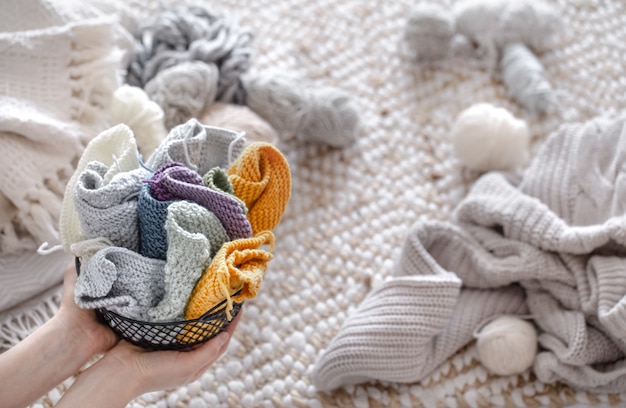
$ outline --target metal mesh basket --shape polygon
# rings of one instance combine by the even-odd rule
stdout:
[[[148,322],[136,320],[102,308],[95,309],[100,320],[107,325],[122,339],[140,347],[151,350],[183,350],[206,342],[227,328],[230,323],[227,317],[225,308],[226,299],[208,311],[198,319],[172,322]],[[236,317],[244,303],[234,302],[231,312],[232,320]],[[76,257],[76,271],[80,274],[80,260]]]

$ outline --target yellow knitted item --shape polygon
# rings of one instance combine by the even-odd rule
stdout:
[[[279,223],[290,197],[291,187],[291,178],[289,165],[280,151],[271,144],[263,142],[250,143],[228,170],[229,178],[233,186],[235,195],[245,203],[249,211],[247,217],[251,224],[253,235],[260,231],[271,230]]]
[[[271,231],[264,231],[251,238],[244,238],[224,243],[207,268],[193,290],[186,307],[185,314],[185,320],[197,319],[220,302],[227,299],[226,311],[229,321],[232,317],[230,312],[233,307],[233,301],[240,302],[255,297],[262,281],[263,275],[267,269],[267,264],[273,257],[271,253],[273,249],[275,238]],[[261,245],[270,245],[269,251],[258,249]],[[236,296],[230,296],[240,290],[242,292]]]

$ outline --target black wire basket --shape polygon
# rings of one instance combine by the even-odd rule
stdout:
[[[96,309],[96,313],[101,321],[108,326],[122,339],[145,349],[154,350],[185,350],[208,341],[227,328],[232,320],[229,320],[226,313],[226,300],[224,300],[197,319],[172,322],[151,322],[141,321],[126,317],[103,308]],[[244,303],[233,302],[231,313],[232,319],[236,317]],[[76,272],[80,274],[80,259],[76,256]],[[237,296],[238,292],[232,296]]]

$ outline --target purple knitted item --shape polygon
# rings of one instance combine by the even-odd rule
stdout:
[[[181,163],[177,162],[170,162],[157,169],[151,178],[151,179],[144,181],[150,184],[150,195],[154,198],[160,201],[170,201],[179,199],[181,197],[170,192],[162,183],[167,176],[166,174],[170,171],[177,171],[177,179],[186,184],[203,185],[203,180],[196,172],[189,169]]]
[[[163,166],[156,171],[150,183],[151,196],[159,200],[190,200],[208,209],[219,219],[230,239],[233,240],[252,236],[252,228],[246,216],[246,208],[242,206],[242,202],[234,196],[219,190],[209,188],[205,186],[199,174],[180,163],[172,162]]]

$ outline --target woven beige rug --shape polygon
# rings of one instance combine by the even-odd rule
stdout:
[[[369,384],[346,388],[329,395],[317,393],[309,378],[317,358],[366,294],[389,274],[409,227],[419,219],[449,219],[457,202],[463,197],[474,176],[463,173],[450,146],[449,131],[457,113],[476,102],[490,102],[505,107],[529,123],[535,147],[563,122],[584,121],[600,114],[612,115],[626,108],[626,4],[619,0],[560,0],[567,34],[558,47],[540,57],[550,81],[559,92],[562,113],[541,119],[533,118],[507,97],[504,86],[488,71],[472,64],[448,61],[429,69],[403,56],[399,51],[403,29],[415,0],[376,1],[354,0],[232,0],[200,3],[225,12],[256,34],[254,69],[276,68],[302,75],[320,85],[332,85],[353,93],[360,106],[364,127],[357,145],[341,150],[310,146],[296,142],[280,145],[291,166],[293,178],[292,200],[280,225],[276,228],[276,252],[258,297],[245,305],[245,312],[226,355],[194,383],[181,388],[144,395],[131,403],[129,407],[356,407],[626,406],[626,395],[596,395],[555,384],[540,384],[530,372],[513,377],[491,377],[478,362],[474,344],[466,347],[420,384]],[[72,379],[46,395],[36,406],[52,406]]]

